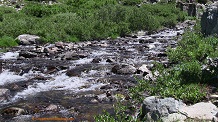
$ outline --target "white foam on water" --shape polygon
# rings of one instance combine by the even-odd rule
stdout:
[[[12,100],[13,101],[20,98],[26,98],[26,97],[35,95],[37,93],[45,91],[56,90],[68,90],[72,91],[77,92],[81,91],[81,87],[86,86],[90,84],[90,81],[88,81],[88,78],[75,77],[71,77],[67,76],[64,74],[59,74],[61,75],[54,76],[54,80],[49,80],[43,83],[36,83],[32,85],[28,86],[28,88],[22,91],[17,93]]]
[[[18,82],[22,80],[23,80],[27,79],[23,76],[16,75],[16,74],[7,70],[4,70],[0,75],[0,85],[3,85],[15,82]]]
[[[17,59],[17,58],[19,55],[19,53],[17,52],[7,52],[3,54],[0,58],[1,59]]]
[[[92,55],[95,56],[108,55],[112,55],[112,54],[105,51],[94,51],[93,50]]]
[[[80,59],[72,62],[75,64],[85,64],[89,63],[94,59],[92,58],[82,58]]]

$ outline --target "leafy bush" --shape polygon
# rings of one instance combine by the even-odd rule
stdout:
[[[30,4],[24,7],[21,11],[22,12],[26,14],[27,15],[31,16],[40,17],[40,18],[43,17],[50,16],[56,14],[70,12],[74,11],[72,7],[62,4],[46,5],[41,4],[37,3],[32,4],[34,3]]]
[[[130,5],[131,6],[139,4],[144,1],[142,0],[120,0],[123,5]]]
[[[11,47],[19,45],[18,44],[12,37],[4,36],[0,38],[0,47],[6,48],[4,47]]]
[[[9,36],[15,38],[21,34],[28,33],[32,31],[34,24],[36,24],[37,20],[36,19],[32,17],[27,17],[29,16],[19,13],[20,14],[16,13],[13,13],[9,14],[5,14],[3,17],[3,22],[0,24],[1,28],[3,31],[0,31],[0,36],[5,36],[3,35]]]
[[[132,6],[123,6],[122,4],[118,4],[118,0],[107,0],[103,1],[95,0],[68,0],[57,4],[51,5],[47,5],[34,2],[28,2],[26,6],[22,10],[18,12],[11,8],[4,9],[4,7],[0,7],[0,24],[2,31],[0,32],[0,36],[8,35],[14,38],[21,34],[25,33],[38,35],[42,37],[44,41],[48,42],[61,41],[81,41],[99,39],[103,39],[109,37],[115,38],[118,36],[124,36],[132,31],[146,30],[149,31],[156,31],[164,26],[169,27],[173,27],[176,23],[184,18],[185,14],[184,14],[176,9],[174,4],[167,4],[145,5],[140,6],[142,7]]]

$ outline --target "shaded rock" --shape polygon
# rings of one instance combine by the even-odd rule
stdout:
[[[121,64],[123,65],[115,65],[112,69],[111,71],[114,73],[119,74],[132,74],[136,72],[136,68],[130,65],[126,64]]]
[[[145,116],[146,114],[146,117],[151,119],[155,121],[159,120],[162,117],[166,117],[170,114],[175,113],[177,113],[181,107],[185,106],[185,104],[181,101],[176,100],[173,98],[166,98],[162,99],[155,96],[151,96],[146,98],[145,98],[143,102],[142,109],[142,115]]]
[[[26,51],[21,51],[19,54],[20,57],[28,58],[32,58],[37,57],[37,53],[30,52]]]
[[[186,11],[187,12],[189,16],[196,16],[197,14],[197,8],[196,3],[185,3],[181,1],[177,2],[177,7],[181,9],[181,11]]]
[[[178,110],[180,111],[178,112],[182,112],[181,113],[186,115],[187,117],[191,118],[208,120],[212,120],[214,116],[215,116],[218,111],[218,109],[215,105],[210,102],[199,102],[201,103],[197,103],[191,106],[184,106]]]
[[[212,4],[207,7],[205,12],[203,14],[201,20],[201,29],[203,34],[208,35],[214,34],[218,34],[218,15],[217,17],[218,11],[218,2],[216,2]]]
[[[3,89],[5,88],[1,89],[0,90],[0,102],[4,102],[8,100],[10,97],[10,90],[8,89]]]
[[[35,35],[23,34],[24,35],[20,35],[17,37],[17,41],[18,40],[20,41],[18,43],[22,45],[26,45],[35,44],[39,43],[40,37]]]
[[[3,116],[7,115],[14,116],[18,116],[26,113],[24,109],[16,107],[12,107],[5,109],[2,111],[2,115],[5,115]]]

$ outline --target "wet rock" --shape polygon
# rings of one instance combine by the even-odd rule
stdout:
[[[92,61],[92,63],[100,63],[102,59],[100,58],[94,58]]]
[[[215,105],[210,102],[199,102],[201,103],[197,103],[191,106],[184,106],[179,109],[179,113],[180,112],[190,118],[204,120],[208,120],[212,121],[213,117],[215,116],[218,111],[218,109]]]
[[[10,90],[8,89],[3,89],[5,88],[1,89],[0,90],[0,102],[6,102],[10,97]]]
[[[126,64],[123,64],[119,65],[115,65],[112,69],[111,71],[114,73],[119,74],[127,74],[125,75],[130,74],[134,74],[136,72],[136,68],[131,65]]]
[[[26,45],[35,44],[39,43],[40,37],[35,35],[23,34],[24,35],[20,35],[17,37],[17,41],[18,40],[20,41],[18,43],[22,45]]]
[[[88,55],[84,53],[68,52],[65,53],[60,55],[61,59],[70,60],[78,60],[78,59],[87,57]]]
[[[51,104],[44,109],[47,111],[58,111],[58,106],[54,104]]]
[[[32,58],[37,57],[37,53],[30,52],[26,51],[21,51],[19,54],[20,57],[28,58]]]
[[[173,98],[166,98],[162,99],[155,96],[151,96],[146,98],[145,98],[143,102],[142,109],[142,115],[146,116],[146,117],[151,119],[152,120],[156,121],[160,119],[162,117],[166,117],[170,114],[175,113],[177,113],[181,107],[185,106],[185,104],[181,101],[176,100]]]
[[[85,66],[81,66],[77,67],[67,70],[66,75],[71,77],[74,76],[80,76],[82,72],[85,72],[89,70],[91,66],[87,66],[89,65]]]
[[[24,109],[16,107],[11,107],[6,109],[5,108],[2,112],[2,115],[6,116],[10,115],[11,116],[18,116],[26,113]]]

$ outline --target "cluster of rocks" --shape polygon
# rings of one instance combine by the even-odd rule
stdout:
[[[149,121],[156,121],[161,120],[164,122],[184,121],[187,119],[192,119],[202,121],[210,121],[217,122],[218,120],[218,110],[217,106],[216,106],[210,102],[202,102],[194,104],[189,106],[179,100],[175,100],[174,98],[162,98],[155,96],[151,96],[144,99],[142,107],[142,117],[148,118],[146,119]]]

